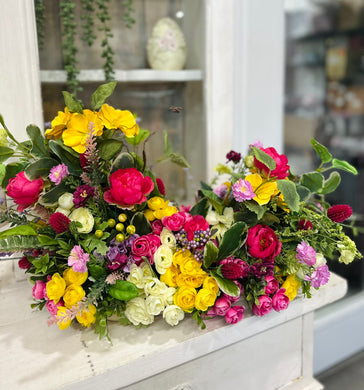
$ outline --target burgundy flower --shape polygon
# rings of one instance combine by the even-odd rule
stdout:
[[[84,207],[88,199],[94,196],[95,195],[95,191],[94,187],[90,187],[89,185],[81,185],[80,187],[79,185],[73,195],[73,201],[75,205],[75,208]]]
[[[26,256],[24,256],[18,261],[18,265],[20,269],[24,269],[26,270],[30,268],[31,267],[31,263],[29,261]]]
[[[273,263],[265,261],[261,262],[258,262],[251,265],[249,270],[250,274],[251,274],[259,278],[261,278],[264,276],[273,276],[274,274],[274,263]]]
[[[162,196],[165,196],[166,194],[165,187],[163,182],[162,179],[158,178],[156,178],[156,182],[158,189],[158,190]]]
[[[228,161],[231,161],[235,163],[239,163],[241,159],[241,154],[232,150],[228,153],[227,153],[226,157]]]
[[[311,221],[303,219],[302,219],[298,222],[297,226],[297,230],[311,230],[313,229],[313,225],[312,225]]]
[[[220,264],[222,265],[221,270],[222,273],[225,278],[232,280],[241,279],[239,278],[247,277],[249,273],[249,267],[247,263],[241,259],[235,258],[232,256],[228,258],[221,261]]]
[[[331,207],[327,210],[327,216],[334,222],[340,223],[345,221],[347,219],[352,215],[352,210],[350,206],[343,204],[338,204],[340,205],[335,205]]]
[[[118,253],[114,259],[109,259],[107,266],[110,270],[116,270],[127,263],[128,257],[126,254],[122,254]]]
[[[83,154],[80,154],[79,159],[81,167],[83,170],[83,171],[87,172],[88,163],[87,159],[85,155],[85,153],[81,153]]]
[[[70,219],[62,213],[60,212],[56,212],[50,217],[49,222],[50,226],[54,229],[54,231],[58,234],[65,232],[69,229]]]

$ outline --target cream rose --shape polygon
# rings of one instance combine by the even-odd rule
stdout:
[[[56,208],[55,212],[59,212],[65,215],[66,216],[68,216],[70,214],[70,210],[68,209],[63,208],[61,207],[57,207],[57,210]]]
[[[179,307],[175,305],[169,305],[164,309],[163,313],[163,317],[164,319],[169,325],[174,326],[184,319],[184,311]]]
[[[160,314],[165,308],[166,307],[163,296],[161,297],[150,295],[145,300],[146,308],[148,313],[155,316]]]
[[[125,315],[128,319],[134,326],[138,326],[139,324],[146,325],[152,324],[154,320],[154,316],[148,313],[145,301],[143,298],[137,297],[127,302],[125,311]]]
[[[136,285],[139,289],[143,290],[145,286],[145,284],[150,282],[155,278],[153,278],[151,269],[145,264],[141,264],[141,266],[138,266],[134,264],[132,264],[130,268],[130,272],[128,277],[127,278],[128,281],[131,282]]]
[[[154,262],[157,272],[161,275],[165,273],[168,268],[172,265],[173,253],[172,249],[169,246],[161,244],[158,248],[154,254]]]
[[[89,233],[92,231],[94,224],[94,218],[91,213],[87,208],[80,207],[72,211],[73,212],[69,215],[69,219],[72,221],[79,222],[82,224],[82,227],[78,228],[78,232],[81,233]]]
[[[166,294],[168,290],[168,286],[163,282],[156,278],[153,278],[152,280],[146,283],[144,287],[144,291],[147,296],[151,295],[158,296],[162,296]]]
[[[162,233],[161,231],[160,237],[162,245],[166,246],[170,248],[174,248],[176,244],[176,239],[173,233],[167,229],[165,228],[163,228]]]
[[[66,192],[59,197],[58,201],[59,207],[69,210],[74,206],[73,199],[73,194],[71,193]]]

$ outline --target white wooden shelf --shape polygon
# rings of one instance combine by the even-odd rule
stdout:
[[[203,81],[203,74],[202,70],[196,69],[190,69],[175,71],[167,71],[148,69],[120,70],[118,68],[115,72],[115,80],[119,82],[176,82],[199,81]],[[42,83],[65,83],[67,79],[66,71],[62,70],[40,70],[40,78]],[[100,69],[95,69],[93,70],[81,70],[78,76],[80,82],[105,82],[104,70]]]

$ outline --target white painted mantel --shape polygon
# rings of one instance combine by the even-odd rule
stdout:
[[[247,390],[300,389],[312,390],[323,388],[312,376],[313,332],[313,311],[342,297],[346,292],[346,281],[333,273],[329,284],[314,292],[312,299],[297,298],[285,312],[272,312],[264,318],[254,317],[247,310],[243,321],[234,325],[225,325],[221,318],[207,321],[207,329],[201,330],[190,317],[175,327],[169,327],[161,318],[147,328],[137,329],[131,326],[126,327],[114,323],[110,324],[113,345],[98,339],[91,329],[81,329],[69,328],[61,332],[57,326],[47,327],[47,312],[32,311],[29,306],[32,301],[31,286],[27,281],[15,281],[12,261],[2,261],[0,265],[0,388],[16,390],[38,389],[47,390],[66,389],[71,390],[114,389],[145,390],[150,389],[173,390],[193,390],[242,388]]]

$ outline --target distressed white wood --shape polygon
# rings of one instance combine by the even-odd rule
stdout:
[[[312,355],[308,356],[310,336],[304,332],[312,332],[312,316],[305,317],[308,313],[343,296],[347,288],[345,280],[333,274],[328,285],[314,292],[312,299],[296,299],[285,312],[278,313],[272,312],[264,318],[257,318],[247,312],[243,321],[235,325],[225,325],[222,319],[207,320],[207,329],[201,331],[192,319],[187,319],[173,329],[160,319],[146,329],[137,329],[110,323],[113,346],[99,340],[92,330],[69,329],[61,331],[56,327],[48,328],[46,324],[47,314],[43,312],[32,312],[29,306],[31,302],[31,285],[27,282],[14,282],[11,262],[1,262],[0,268],[0,323],[0,388],[23,389],[29,388],[56,389],[60,388],[75,389],[115,389],[133,385],[135,389],[149,389],[152,384],[165,379],[175,386],[194,380],[192,389],[205,389],[203,383],[209,379],[202,375],[193,380],[194,375],[189,373],[194,361],[211,364],[215,364],[214,356],[228,372],[242,372],[244,365],[250,369],[245,372],[247,386],[255,379],[254,366],[272,386],[292,386],[286,389],[304,388],[314,383],[309,369],[305,365],[312,364]],[[268,364],[258,365],[274,351],[279,357],[270,373]],[[287,373],[280,372],[286,364],[290,365],[291,378],[286,377]],[[229,364],[221,363],[222,356]],[[289,382],[284,385],[278,378]],[[279,355],[279,349],[285,352]],[[240,363],[237,367],[234,360]],[[18,369],[26,366],[26,370]],[[263,350],[269,346],[269,351]]]
[[[34,14],[34,2],[29,0],[0,0],[0,6],[1,10],[0,15],[0,70],[1,77],[0,100],[0,112],[4,118],[7,127],[11,130],[18,140],[22,141],[26,139],[26,126],[32,123],[42,127],[43,125],[41,95],[39,76],[39,62],[36,33],[36,28]]]

